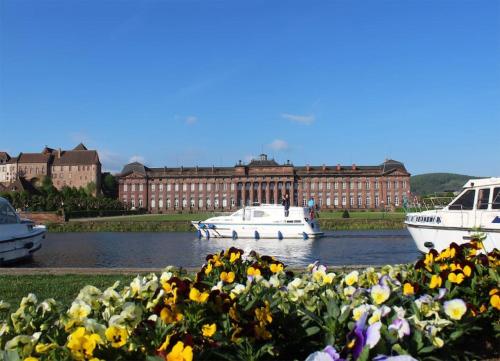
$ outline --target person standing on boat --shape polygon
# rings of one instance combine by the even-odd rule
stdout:
[[[309,211],[310,217],[310,219],[314,219],[315,202],[313,197],[311,197],[308,202]]]
[[[285,212],[285,217],[288,217],[289,214],[290,202],[289,194],[287,193],[285,193],[285,194],[282,201],[282,205],[284,206]]]

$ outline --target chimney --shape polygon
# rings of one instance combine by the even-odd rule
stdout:
[[[215,172],[215,169],[213,164],[212,166],[212,174],[216,173]]]
[[[58,148],[57,157],[60,158],[61,158],[61,148]]]
[[[180,171],[182,174],[183,170],[183,166],[182,165]]]
[[[338,171],[342,170],[341,169],[341,168],[340,164],[337,164],[336,169]]]
[[[356,164],[352,164],[352,170],[356,170],[357,168],[356,169]]]
[[[197,175],[199,169],[198,165],[197,164],[195,170],[196,172]]]
[[[324,163],[322,166],[322,170],[325,171],[326,170],[326,166]]]
[[[306,164],[306,171],[309,172],[310,170],[310,165],[308,164]]]

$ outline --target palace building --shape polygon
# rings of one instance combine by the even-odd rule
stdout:
[[[387,160],[379,165],[371,166],[343,165],[327,166],[307,166],[296,167],[288,161],[284,164],[279,164],[273,159],[269,160],[264,153],[258,158],[244,165],[240,160],[234,167],[203,167],[149,168],[137,162],[127,164],[119,176],[119,199],[131,208],[143,208],[152,213],[162,213],[182,211],[191,211],[195,212],[209,210],[230,211],[244,206],[259,203],[280,203],[285,192],[289,193],[292,205],[306,205],[310,197],[323,209],[381,209],[402,207],[404,199],[410,196],[410,175],[402,163],[394,160]]]

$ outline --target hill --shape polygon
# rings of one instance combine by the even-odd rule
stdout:
[[[479,177],[448,173],[429,173],[427,174],[415,175],[410,178],[411,188],[411,193],[419,195],[426,195],[438,192],[455,191],[459,191],[469,179],[481,178]]]

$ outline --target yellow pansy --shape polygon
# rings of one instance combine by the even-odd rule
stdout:
[[[167,347],[169,346],[170,342],[171,335],[167,335],[167,336],[165,340],[162,344],[158,350],[159,351],[166,351]]]
[[[463,268],[462,272],[468,277],[472,274],[472,270],[470,266],[469,265],[465,265]]]
[[[212,337],[215,333],[217,328],[215,323],[211,324],[206,324],[202,326],[202,335],[205,337]]]
[[[215,254],[209,261],[209,263],[212,263],[215,267],[219,267],[223,265],[223,264],[220,260],[220,256],[217,254]]]
[[[40,354],[46,353],[48,351],[52,349],[57,347],[57,345],[53,343],[46,344],[42,343],[38,343],[35,348],[35,351]]]
[[[413,285],[412,285],[409,283],[405,283],[403,287],[403,293],[406,297],[407,296],[413,295],[415,291]]]
[[[442,280],[440,276],[438,275],[432,275],[429,286],[432,289],[439,287],[441,287],[442,283]]]
[[[200,303],[205,303],[207,300],[209,296],[209,293],[205,292],[201,292],[197,289],[194,287],[192,288],[191,289],[189,295],[190,300]]]
[[[247,270],[247,275],[250,276],[260,276],[261,274],[261,273],[260,269],[250,266]]]
[[[220,278],[223,282],[227,283],[231,283],[234,281],[235,277],[235,273],[231,271],[229,272],[223,272],[220,274]]]
[[[389,297],[391,292],[390,293],[390,288],[386,286],[376,285],[372,287],[371,292],[371,297],[375,304],[380,304],[386,301]]]
[[[169,361],[192,361],[193,357],[192,347],[190,346],[184,346],[184,342],[178,341],[167,355],[166,360]]]
[[[345,278],[345,283],[349,286],[351,286],[357,282],[358,282],[359,272],[357,271],[351,271]]]
[[[34,357],[31,356],[26,358],[22,361],[38,361],[39,359],[35,357]]]
[[[106,329],[105,334],[107,340],[111,342],[112,347],[117,348],[121,347],[121,346],[125,345],[128,338],[128,334],[127,330],[123,327],[117,326],[110,326],[110,327]]]
[[[208,263],[208,264],[205,269],[204,273],[207,275],[211,273],[209,272],[211,272],[213,268],[211,263]]]
[[[270,311],[269,302],[265,300],[265,305],[264,307],[256,308],[255,311],[255,315],[261,326],[263,326],[268,323],[271,323],[273,319],[272,320],[272,315]]]
[[[237,253],[231,253],[230,258],[230,263],[233,263],[238,260],[241,256],[240,252],[235,252]]]
[[[255,335],[256,338],[262,340],[268,340],[272,338],[272,334],[263,326],[259,325],[254,325],[254,329]]]
[[[493,294],[490,298],[490,303],[495,309],[500,310],[500,295],[498,294]]]
[[[279,263],[272,263],[269,267],[272,273],[275,273],[283,271],[283,264]]]
[[[451,272],[448,276],[448,280],[452,283],[454,283],[459,284],[463,282],[464,278],[464,274],[462,273],[458,273]]]
[[[103,342],[98,334],[87,334],[84,327],[78,327],[75,331],[68,336],[68,341],[67,346],[72,352],[74,358],[78,360],[82,360],[86,358],[90,358],[93,354],[93,352],[97,345]]]
[[[172,323],[180,321],[183,319],[183,314],[177,311],[176,307],[171,308],[167,307],[165,307],[161,310],[160,314],[160,318],[166,323]]]
[[[332,284],[334,278],[333,273],[331,273],[323,275],[322,280],[323,285],[330,284]]]

